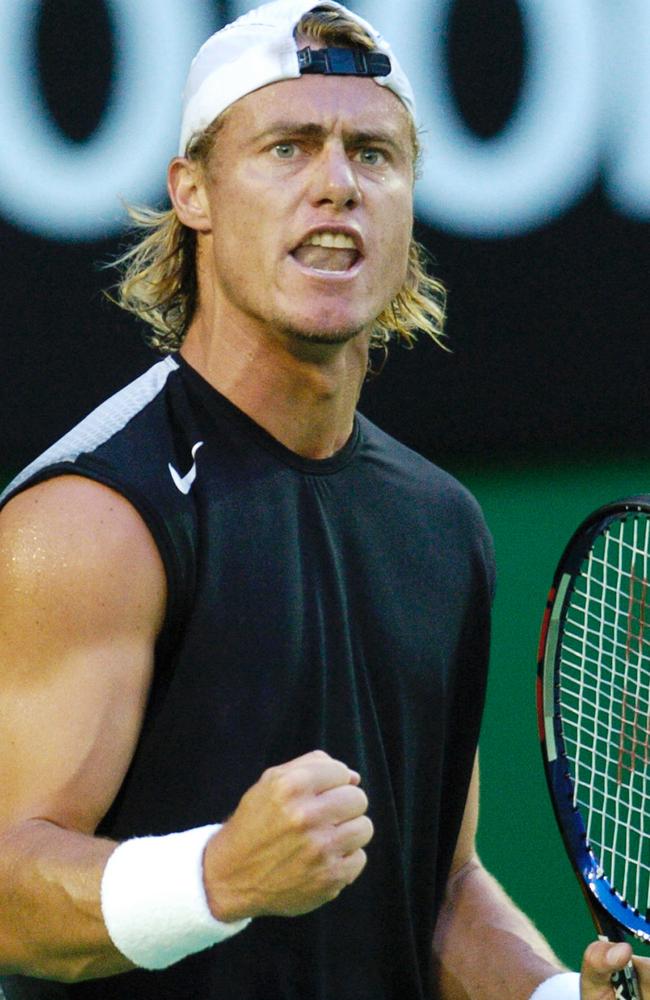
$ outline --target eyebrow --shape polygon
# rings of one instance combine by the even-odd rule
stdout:
[[[324,140],[330,133],[328,129],[317,123],[294,122],[289,120],[281,120],[272,124],[254,137],[254,142],[258,142],[278,136],[284,135],[299,138],[317,140]],[[394,132],[381,129],[376,129],[371,131],[356,130],[344,133],[343,138],[345,143],[351,145],[363,145],[379,143],[389,146],[398,151],[408,147],[404,146],[397,138]]]

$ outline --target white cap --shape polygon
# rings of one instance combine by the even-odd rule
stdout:
[[[376,50],[388,56],[392,65],[388,75],[371,77],[375,82],[392,90],[415,119],[415,102],[411,86],[387,42],[367,21],[333,0],[274,0],[243,15],[214,34],[203,44],[192,62],[184,90],[179,155],[184,155],[189,140],[193,134],[203,130],[224,110],[246,94],[272,83],[287,79],[298,78],[301,74],[293,31],[303,15],[318,6],[343,11],[367,31],[374,41]]]

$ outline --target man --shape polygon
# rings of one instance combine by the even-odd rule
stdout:
[[[561,974],[550,950],[480,866],[474,848],[479,773],[473,766],[485,680],[492,559],[486,530],[475,504],[458,484],[354,414],[372,345],[383,345],[391,327],[408,340],[416,323],[436,333],[440,310],[419,267],[411,237],[415,142],[412,93],[388,46],[367,24],[334,3],[312,13],[309,0],[278,0],[217,33],[196,56],[186,92],[180,155],[169,166],[170,215],[142,215],[151,233],[131,254],[121,302],[151,320],[162,347],[179,349],[93,413],[9,486],[0,520],[3,781],[0,815],[0,966],[6,998],[261,998],[530,997],[578,996],[576,981]],[[612,995],[608,977],[630,954],[599,943],[585,958],[581,995],[588,1000]]]

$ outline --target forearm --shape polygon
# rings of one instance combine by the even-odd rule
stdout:
[[[102,874],[107,860],[115,847],[114,842],[66,830],[44,820],[30,820],[2,834],[0,844],[0,973],[9,974],[17,973],[64,981],[74,981],[119,973],[133,967],[111,942],[102,919],[100,896]]]
[[[249,788],[225,825],[214,824],[159,837],[134,838],[116,848],[115,842],[66,830],[45,820],[30,820],[9,828],[0,838],[0,974],[18,973],[68,981],[108,976],[134,968],[125,955],[144,968],[157,970],[241,931],[250,918],[262,915],[290,916],[309,912],[334,899],[362,873],[366,858],[364,848],[372,837],[372,824],[365,814],[368,804],[358,773],[318,750],[269,769]]]
[[[527,1000],[539,983],[558,972],[563,966],[535,927],[510,899],[492,876],[475,859],[468,862],[449,880],[447,896],[439,917],[434,938],[434,956],[438,973],[440,996],[446,1000]]]

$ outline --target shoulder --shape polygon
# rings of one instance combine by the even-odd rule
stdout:
[[[152,366],[141,375],[105,400],[32,462],[15,477],[0,496],[1,503],[29,483],[45,477],[47,470],[66,465],[69,472],[74,465],[94,463],[106,467],[123,465],[123,473],[137,478],[141,473],[141,464],[133,460],[139,450],[144,458],[147,448],[151,449],[164,434],[164,422],[161,418],[167,411],[165,399],[168,382],[179,366],[172,358],[168,357]],[[159,434],[146,433],[158,425]],[[141,433],[134,433],[139,427]]]
[[[102,484],[71,472],[27,487],[8,500],[0,511],[0,537],[4,540],[15,537],[26,542],[42,542],[47,535],[49,546],[68,545],[76,539],[84,540],[92,549],[101,549],[107,546],[115,550],[146,533],[142,520],[133,507],[124,497]]]
[[[96,625],[103,616],[108,620],[117,613],[131,617],[136,603],[142,613],[161,624],[165,585],[161,560],[151,535],[142,519],[132,505],[119,494],[101,484],[78,476],[67,475],[39,483],[19,493],[0,511],[0,575],[6,602],[15,593],[18,604],[33,610],[34,603],[44,609],[51,603],[57,615],[72,613],[91,616]]]
[[[359,415],[360,424],[364,442],[364,453],[370,463],[375,464],[386,481],[418,500],[433,504],[438,508],[446,508],[452,515],[475,522],[477,526],[485,524],[479,504],[469,490],[457,479],[428,459],[389,435],[363,416]]]
[[[195,438],[191,415],[177,361],[168,356],[104,401],[14,478],[0,496],[0,509],[9,502],[15,510],[41,506],[48,497],[48,522],[56,519],[55,497],[79,497],[77,504],[88,503],[98,511],[107,497],[116,508],[118,495],[123,499],[119,509],[129,512],[125,520],[141,527],[145,523],[162,557],[172,590],[184,593],[192,578],[194,543],[193,507],[191,501],[175,484],[174,471],[178,479],[191,464],[191,443]],[[76,532],[84,532],[83,519],[75,524],[70,500],[65,500],[67,523]],[[18,502],[23,492],[29,493],[29,499]]]

